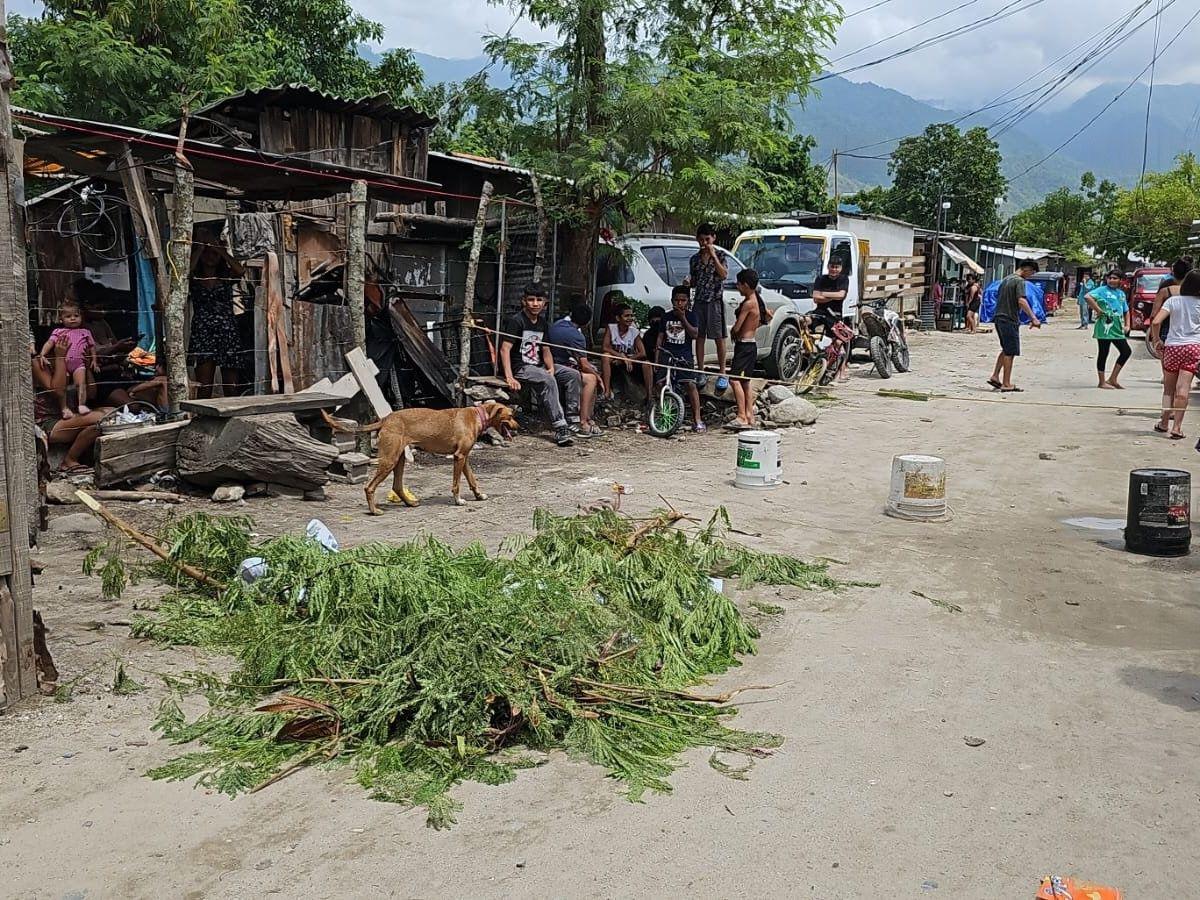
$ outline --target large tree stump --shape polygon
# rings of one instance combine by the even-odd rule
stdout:
[[[341,452],[336,446],[319,442],[290,414],[277,413],[225,418],[202,416],[193,420],[180,432],[177,443],[176,462],[180,476],[192,483],[207,487],[214,487],[227,482],[266,482],[284,485],[303,490],[312,490],[329,482],[328,468]]]

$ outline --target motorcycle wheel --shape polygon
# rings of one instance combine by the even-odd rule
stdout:
[[[811,359],[792,385],[793,392],[799,395],[808,394],[815,387],[822,382],[828,363],[823,355],[817,355]]]
[[[897,372],[904,373],[910,371],[910,352],[906,342],[902,338],[900,342],[894,345],[892,351],[892,363]]]
[[[662,438],[670,437],[676,433],[682,423],[684,415],[683,401],[678,395],[663,391],[650,410],[648,418],[648,430],[651,435]]]
[[[886,343],[883,338],[873,336],[870,340],[869,350],[871,358],[877,372],[881,378],[886,379],[890,378],[892,373],[891,368],[891,361],[887,353]]]

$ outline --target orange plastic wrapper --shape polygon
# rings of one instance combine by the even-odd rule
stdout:
[[[1036,900],[1121,900],[1121,892],[1115,888],[1078,881],[1071,877],[1063,878],[1055,876],[1048,876],[1042,879],[1040,888],[1036,896]]]

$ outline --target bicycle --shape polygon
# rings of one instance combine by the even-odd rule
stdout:
[[[821,382],[828,366],[828,361],[824,352],[819,346],[811,331],[809,317],[803,316],[799,323],[799,362],[797,368],[798,373],[791,387],[794,393],[801,395],[809,393]]]
[[[668,363],[673,358],[665,352],[660,355],[660,361],[665,364],[665,376],[656,400],[652,400],[647,419],[649,433],[654,436],[664,438],[670,437],[676,433],[684,420],[684,399],[674,387],[674,367]]]
[[[854,331],[839,318],[831,324],[822,319],[823,329],[821,341],[816,344],[823,356],[826,366],[818,381],[821,386],[827,386],[832,382],[848,356],[850,347],[855,337]]]

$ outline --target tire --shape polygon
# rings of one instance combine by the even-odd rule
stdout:
[[[891,377],[891,361],[888,355],[886,343],[882,337],[871,337],[869,347],[870,356],[880,378],[887,379]]]
[[[776,380],[789,381],[798,377],[802,369],[802,360],[800,334],[796,325],[790,322],[786,322],[779,327],[772,344],[771,352],[764,361],[764,367],[769,377]]]
[[[684,408],[682,400],[679,396],[668,392],[662,392],[650,410],[648,418],[648,430],[651,435],[662,438],[666,438],[674,435],[682,423],[684,415]]]
[[[1148,355],[1152,358],[1157,360],[1161,360],[1161,353],[1149,338],[1148,334],[1143,341]]]
[[[791,386],[794,393],[801,395],[811,392],[817,385],[821,384],[826,371],[827,361],[823,355],[819,354],[812,358]]]
[[[900,343],[893,346],[891,358],[893,366],[897,372],[904,373],[910,371],[911,363],[910,352],[905,340],[902,337]]]

